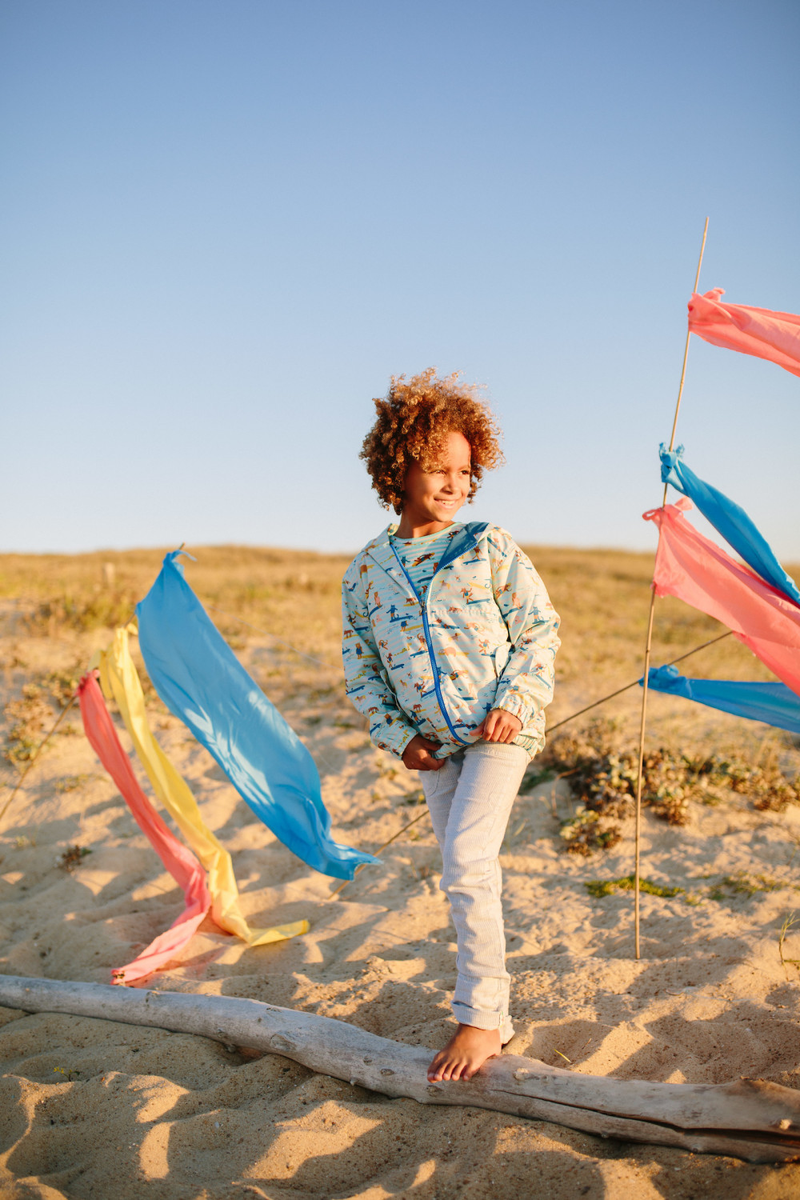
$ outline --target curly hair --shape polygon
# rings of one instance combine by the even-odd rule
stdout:
[[[472,471],[468,502],[475,496],[484,471],[493,469],[505,460],[499,446],[500,429],[486,404],[477,398],[478,386],[461,383],[459,372],[438,379],[433,368],[429,368],[406,381],[405,375],[393,376],[385,399],[374,398],[378,418],[365,437],[359,457],[365,461],[382,506],[401,512],[407,471],[412,462],[417,462],[423,470],[432,470],[444,450],[448,433],[459,432],[470,442]]]

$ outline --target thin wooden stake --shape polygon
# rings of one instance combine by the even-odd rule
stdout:
[[[641,827],[641,803],[643,779],[644,741],[645,734],[650,662],[655,604],[655,586],[654,581],[651,585],[651,593],[645,646],[638,768],[635,813],[634,917],[635,959],[640,960],[640,849]],[[687,332],[678,394],[668,450],[673,451],[685,380],[691,331],[687,324]],[[706,217],[693,291],[697,292],[707,235],[709,221]],[[662,507],[666,504],[668,484],[664,483]]]
[[[651,583],[651,594],[644,659],[643,689],[640,722],[638,767],[635,812],[635,853],[634,876],[634,920],[635,942],[635,959],[640,960],[640,853],[641,831],[641,804],[643,777],[644,746],[649,673],[654,615],[655,589]]]

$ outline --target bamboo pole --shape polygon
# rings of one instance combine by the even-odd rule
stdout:
[[[652,637],[655,603],[654,581],[652,582],[645,648],[639,746],[639,752],[635,812],[634,918],[635,959],[640,960],[640,851],[641,829],[641,802],[643,778],[644,745]],[[691,331],[687,325],[687,330],[679,388],[668,450],[673,451],[685,380]],[[693,291],[697,291],[706,241],[709,220],[706,216]],[[665,482],[662,500],[662,508],[666,503],[668,486]]]

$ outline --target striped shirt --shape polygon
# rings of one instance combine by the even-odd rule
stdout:
[[[424,602],[430,582],[452,539],[463,526],[459,521],[444,530],[427,536],[404,539],[391,535],[391,541],[412,583],[420,601]]]

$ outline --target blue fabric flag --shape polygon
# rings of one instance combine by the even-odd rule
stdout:
[[[681,445],[671,452],[662,442],[660,449],[662,482],[668,483],[690,499],[701,513],[748,565],[763,579],[800,606],[800,590],[782,567],[772,549],[744,510],[714,487],[698,478],[682,460],[684,449]]]
[[[331,820],[322,800],[319,775],[311,754],[233,654],[185,580],[175,551],[165,555],[161,571],[149,593],[137,606],[140,645],[147,670],[160,698],[208,749],[256,816],[294,853],[317,871],[343,879],[352,879],[358,865],[380,861],[371,855],[334,842],[330,837]]]
[[[663,666],[649,670],[649,688],[664,693],[681,696],[707,706],[800,734],[800,697],[781,682],[746,682],[702,680],[683,677],[675,666]]]

